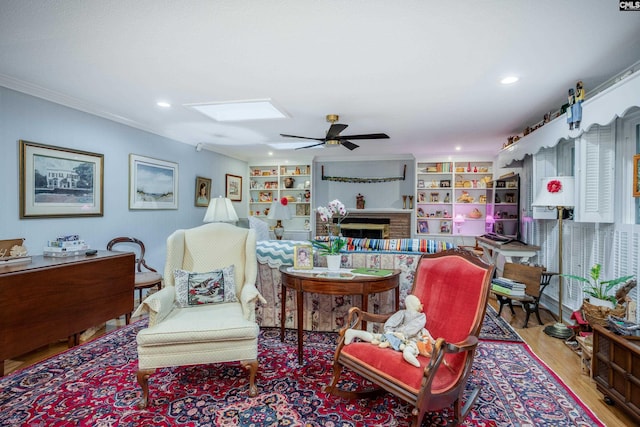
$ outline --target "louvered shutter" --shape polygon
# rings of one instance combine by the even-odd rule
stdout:
[[[550,148],[542,149],[533,156],[533,168],[532,193],[534,202],[540,189],[541,180],[546,177],[555,176],[557,168],[556,157],[556,147]],[[553,209],[551,210],[545,207],[533,207],[532,210],[534,219],[557,219],[557,210]]]
[[[615,168],[615,133],[612,125],[605,126],[593,126],[591,130],[576,140],[576,164],[577,168],[576,191],[577,195],[576,199],[577,205],[574,211],[574,219],[578,222],[589,222],[610,223],[614,222],[614,194],[613,183]]]

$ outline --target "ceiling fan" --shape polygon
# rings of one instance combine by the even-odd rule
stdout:
[[[380,139],[387,139],[390,137],[384,133],[365,134],[355,135],[348,135],[341,136],[340,133],[349,126],[348,125],[336,123],[339,119],[338,115],[331,114],[326,116],[326,120],[331,123],[331,125],[324,138],[315,138],[284,134],[280,134],[281,136],[286,137],[322,141],[319,143],[297,148],[298,149],[304,149],[326,144],[329,146],[343,145],[346,149],[353,150],[359,146],[348,140]]]

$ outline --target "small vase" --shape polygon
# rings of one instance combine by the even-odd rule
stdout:
[[[335,255],[326,255],[327,267],[328,271],[332,271],[335,272],[340,270],[341,259],[341,255],[337,254]]]

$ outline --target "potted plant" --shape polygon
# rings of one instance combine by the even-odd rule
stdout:
[[[338,229],[342,220],[348,214],[343,203],[336,199],[330,202],[327,207],[321,206],[316,209],[322,222],[326,222],[328,233],[328,238],[326,243],[322,241],[314,240],[311,241],[312,245],[319,250],[319,255],[327,257],[327,265],[329,270],[339,270],[340,266],[340,252],[346,244],[346,240],[339,235],[334,237],[332,234],[333,224],[331,220],[335,215],[337,218],[337,225]]]
[[[612,309],[616,307],[617,301],[616,297],[613,291],[615,286],[628,281],[634,277],[633,275],[619,277],[619,278],[608,280],[600,280],[601,266],[600,264],[595,264],[591,269],[589,278],[573,275],[562,275],[565,277],[577,280],[585,284],[583,287],[583,292],[589,296],[589,303],[593,305],[607,307]]]

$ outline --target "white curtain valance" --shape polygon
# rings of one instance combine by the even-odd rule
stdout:
[[[571,139],[579,137],[582,133],[588,131],[593,124],[606,125],[612,122],[616,117],[623,117],[626,112],[633,107],[640,106],[640,72],[636,72],[583,102],[581,128],[577,130],[569,130],[566,120],[566,113],[562,115],[502,150],[498,154],[497,161],[499,167],[507,167],[514,161],[522,160],[527,155],[533,155],[543,148],[554,146],[563,139]]]

